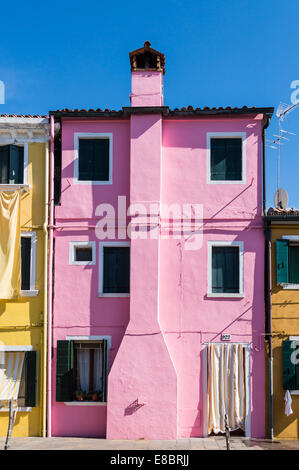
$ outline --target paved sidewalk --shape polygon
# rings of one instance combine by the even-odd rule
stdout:
[[[206,438],[192,438],[173,440],[133,440],[129,441],[123,440],[111,440],[91,438],[75,438],[65,437],[43,438],[38,437],[26,438],[11,438],[9,449],[14,450],[121,450],[131,450],[135,451],[140,450],[226,450],[225,437],[216,437]],[[299,450],[299,441],[279,441],[271,442],[267,440],[257,440],[238,437],[231,437],[231,450]],[[0,450],[4,449],[5,438],[0,438]]]

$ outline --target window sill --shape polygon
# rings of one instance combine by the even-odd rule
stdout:
[[[207,293],[207,297],[210,298],[244,298],[244,293],[211,293]]]
[[[118,298],[130,297],[130,294],[128,293],[99,293],[98,296],[101,297],[108,297],[115,298],[120,297]]]
[[[17,412],[30,412],[32,411],[32,407],[18,407],[17,410]],[[5,407],[1,408],[0,406],[0,412],[9,412],[9,408],[7,407]]]
[[[283,289],[294,290],[299,290],[299,284],[284,283],[286,284],[282,284]]]
[[[9,190],[14,190],[21,189],[26,192],[29,191],[30,187],[30,185],[26,184],[0,184],[0,190],[4,191]]]
[[[208,180],[208,184],[237,184],[242,185],[246,184],[246,181],[244,180]]]
[[[70,402],[64,402],[65,405],[70,406],[107,406],[107,402],[88,401],[72,401]]]
[[[290,391],[290,394],[293,395],[299,395],[299,390],[294,390]]]
[[[21,290],[20,295],[22,297],[33,297],[38,295],[39,291],[37,290]]]
[[[73,180],[74,184],[83,185],[113,185],[112,180],[106,181],[88,180],[81,180],[75,179]]]

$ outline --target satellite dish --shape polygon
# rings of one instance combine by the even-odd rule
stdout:
[[[282,188],[279,188],[276,192],[274,198],[274,204],[277,209],[286,209],[288,202],[288,195],[286,191]]]

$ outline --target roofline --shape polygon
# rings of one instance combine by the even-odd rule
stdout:
[[[52,111],[49,111],[49,115],[59,118],[64,117],[80,117],[87,118],[94,117],[99,118],[103,117],[114,118],[127,118],[133,114],[161,114],[165,117],[188,117],[211,116],[242,115],[262,114],[270,119],[274,111],[274,107],[251,107],[233,108],[229,107],[225,108],[198,108],[194,109],[191,105],[187,108],[182,108],[180,109],[176,108],[172,110],[167,106],[149,106],[147,107],[124,107],[118,111],[106,109],[104,111],[100,109],[96,110],[92,109],[88,110],[78,110],[80,109],[72,110],[68,109]]]

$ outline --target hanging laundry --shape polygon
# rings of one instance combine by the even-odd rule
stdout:
[[[0,194],[0,255],[0,299],[11,299],[19,297],[21,288],[21,258],[20,235],[20,191],[1,191]]]
[[[285,399],[285,414],[288,416],[294,413],[291,407],[292,401],[291,395],[288,389],[285,394],[284,401]]]

